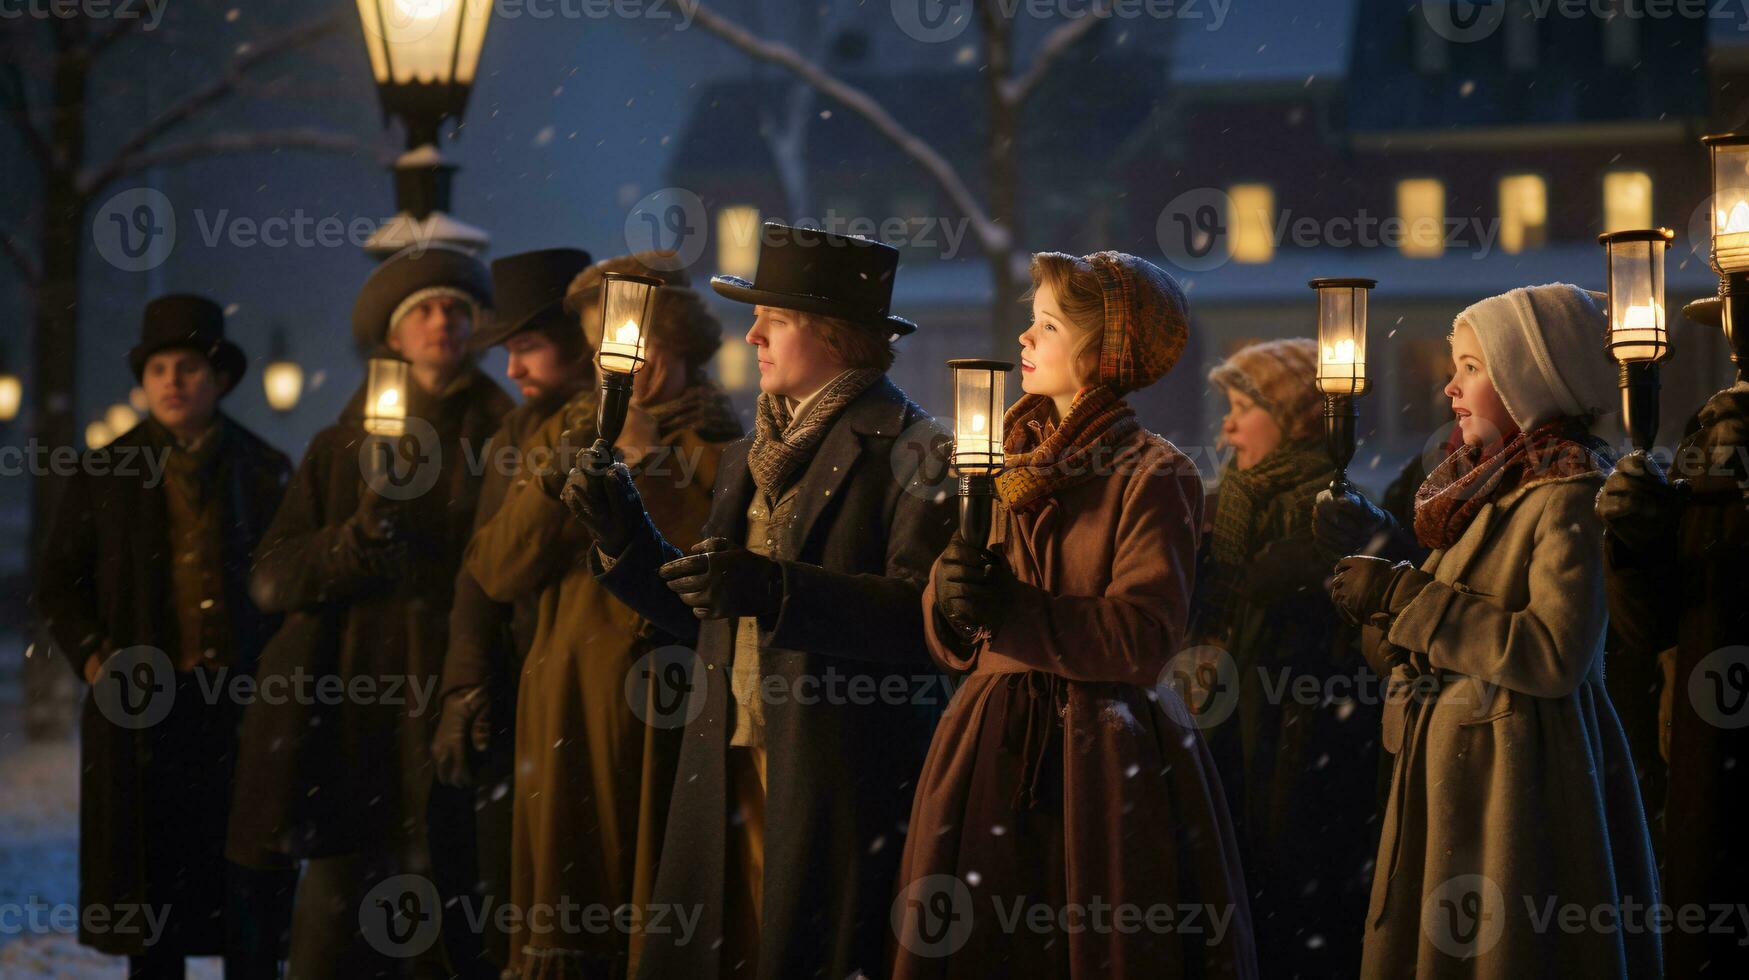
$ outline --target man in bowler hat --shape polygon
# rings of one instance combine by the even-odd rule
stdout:
[[[623,463],[613,463],[598,446],[579,455],[565,492],[568,504],[597,539],[589,558],[601,583],[659,627],[697,650],[686,730],[654,895],[654,906],[701,910],[695,929],[648,934],[639,975],[648,978],[880,975],[896,871],[913,790],[941,705],[911,696],[940,679],[923,643],[920,597],[929,569],[954,529],[954,496],[942,485],[944,433],[886,377],[894,341],[917,327],[889,311],[897,251],[874,241],[767,223],[754,281],[719,275],[710,283],[719,294],[755,308],[746,340],[757,348],[761,380],[755,436],[731,444],[722,455],[704,540],[685,556],[656,531]],[[846,701],[822,695],[831,691],[889,691],[886,696]]]
[[[110,955],[128,955],[131,978],[181,978],[185,957],[223,955],[228,979],[275,976],[289,875],[248,871],[225,861],[224,845],[242,705],[226,694],[236,677],[249,675],[279,620],[256,606],[247,588],[251,554],[280,502],[290,470],[289,459],[219,410],[220,400],[234,389],[248,368],[243,351],[225,337],[224,312],[214,301],[192,294],[158,297],[146,307],[141,338],[127,359],[148,400],[148,418],[101,449],[90,450],[65,486],[41,556],[34,603],[56,646],[88,687],[81,723],[80,830],[80,941]]]

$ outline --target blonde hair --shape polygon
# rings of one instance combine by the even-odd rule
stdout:
[[[1254,343],[1242,347],[1208,373],[1209,381],[1230,392],[1237,391],[1249,397],[1272,416],[1281,430],[1284,443],[1297,443],[1317,437],[1322,421],[1322,397],[1316,386],[1317,343],[1309,338],[1292,338]]]
[[[1042,285],[1049,288],[1068,323],[1076,332],[1071,353],[1071,364],[1078,383],[1087,385],[1097,381],[1098,365],[1094,365],[1091,377],[1085,376],[1081,367],[1086,354],[1102,341],[1106,320],[1104,290],[1092,265],[1081,258],[1058,252],[1040,252],[1033,255],[1030,265],[1031,286],[1022,297],[1022,302],[1031,303]]]

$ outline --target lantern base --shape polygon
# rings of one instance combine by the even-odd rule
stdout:
[[[1650,451],[1656,439],[1659,422],[1660,369],[1657,360],[1625,362],[1619,365],[1618,382],[1622,397],[1622,423],[1635,450]]]
[[[598,410],[597,428],[599,437],[611,448],[623,430],[629,408],[633,387],[633,375],[615,372],[603,372],[602,396]]]
[[[980,548],[987,547],[991,530],[993,506],[995,491],[995,480],[991,474],[961,476],[959,487],[960,536],[968,543]]]
[[[1336,472],[1330,488],[1333,495],[1340,496],[1352,490],[1353,486],[1347,478],[1346,470],[1356,451],[1358,412],[1354,396],[1349,394],[1324,394],[1324,416],[1328,451]]]

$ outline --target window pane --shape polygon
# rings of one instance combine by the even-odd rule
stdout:
[[[1546,184],[1542,177],[1530,174],[1504,176],[1499,183],[1499,208],[1502,226],[1499,240],[1504,251],[1510,254],[1542,246],[1546,239],[1547,203]]]
[[[1229,188],[1228,194],[1233,211],[1228,216],[1228,224],[1231,231],[1231,258],[1242,263],[1259,263],[1268,261],[1273,257],[1274,244],[1273,237],[1274,209],[1273,190],[1268,184],[1237,184]]]
[[[1604,174],[1604,232],[1652,228],[1652,181],[1648,173],[1641,171],[1617,171]]]
[[[1401,252],[1405,257],[1418,258],[1438,257],[1444,253],[1444,234],[1445,204],[1443,183],[1436,178],[1401,179],[1397,185],[1397,213],[1403,224]]]

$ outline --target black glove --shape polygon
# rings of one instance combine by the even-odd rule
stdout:
[[[695,544],[687,556],[664,564],[658,571],[662,579],[701,620],[751,616],[769,620],[775,618],[782,606],[782,565],[718,536]]]
[[[406,539],[411,528],[411,513],[407,501],[386,498],[367,485],[363,488],[353,521],[361,536],[369,542],[384,543]]]
[[[1368,556],[1349,556],[1338,562],[1330,587],[1332,600],[1347,621],[1354,625],[1373,625],[1387,630],[1392,620],[1434,579],[1408,562],[1393,564],[1386,560]]]
[[[967,641],[984,631],[993,633],[1000,627],[1014,591],[1016,581],[1003,556],[969,544],[956,531],[932,571],[936,610]]]
[[[602,553],[612,559],[623,554],[639,527],[650,521],[628,468],[613,455],[604,441],[598,439],[595,444],[579,452],[559,498],[595,539]]]
[[[470,687],[453,691],[445,697],[431,747],[436,778],[444,785],[457,788],[468,787],[474,784],[473,762],[488,746],[491,732],[490,723],[489,699],[483,687]]]
[[[1683,507],[1683,492],[1680,484],[1671,484],[1656,461],[1642,451],[1637,450],[1622,457],[1599,491],[1596,503],[1596,513],[1607,531],[1637,556],[1652,556],[1673,542]]]
[[[1327,489],[1316,495],[1313,513],[1313,537],[1320,551],[1328,556],[1338,557],[1356,554],[1369,550],[1379,536],[1391,533],[1396,527],[1395,519],[1365,497],[1353,491],[1346,491],[1339,497]]]

